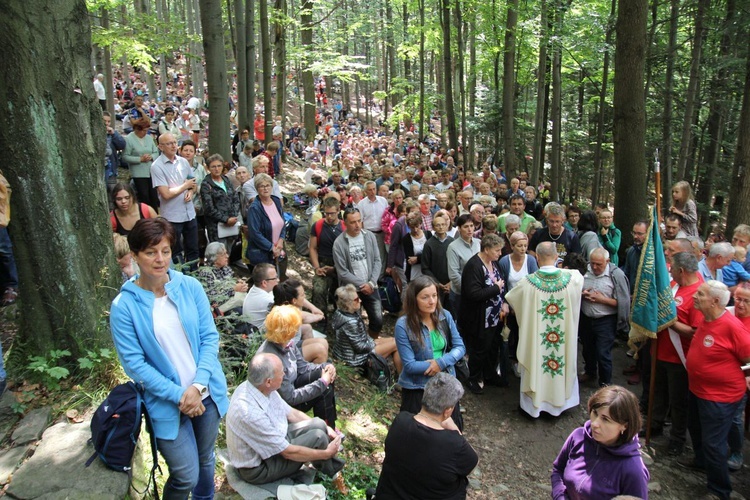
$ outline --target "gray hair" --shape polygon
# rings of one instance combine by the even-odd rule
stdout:
[[[608,251],[603,247],[595,247],[589,254],[589,259],[593,256],[597,255],[602,256],[605,260],[609,260],[610,259],[610,255]]]
[[[248,369],[247,379],[250,384],[257,388],[261,386],[265,381],[274,377],[276,367],[274,361],[275,355],[268,353],[258,353],[251,360]]]
[[[422,401],[422,406],[427,412],[435,414],[441,414],[447,409],[456,405],[464,393],[463,385],[453,376],[444,372],[439,372],[429,380],[425,386]]]
[[[261,174],[256,174],[254,178],[254,186],[258,191],[260,183],[267,183],[271,185],[272,188],[273,186],[273,180],[269,175],[264,173],[259,173]]]
[[[345,312],[354,312],[358,309],[353,306],[355,297],[357,297],[358,293],[356,287],[352,284],[347,284],[336,289],[335,294],[337,307]]]
[[[557,258],[559,255],[557,251],[556,246],[553,242],[542,242],[537,245],[536,252],[540,259],[550,259]]]
[[[364,186],[365,190],[366,188],[367,190],[370,185],[373,185],[377,187],[377,183],[374,181],[370,180],[370,181],[365,182]]]
[[[505,223],[506,229],[508,225],[514,224],[519,226],[520,228],[521,221],[520,217],[514,214],[510,214],[505,217]]]
[[[550,202],[544,207],[544,211],[547,216],[553,215],[554,216],[559,216],[565,218],[565,211],[562,206],[558,203],[554,202]]]
[[[695,250],[700,250],[701,252],[703,251],[705,247],[705,243],[702,238],[701,238],[697,236],[687,236],[687,238],[691,243],[691,244]]]
[[[719,281],[715,280],[709,280],[704,283],[709,287],[709,293],[711,297],[715,298],[719,301],[719,305],[723,308],[728,304],[731,294],[727,286]]]
[[[429,201],[430,195],[428,194],[420,194],[417,199],[419,201]]]
[[[680,253],[673,254],[671,258],[671,264],[673,268],[675,267],[687,272],[695,273],[698,269],[698,262],[696,257],[693,253],[687,252],[678,252]]]
[[[222,242],[215,241],[208,244],[205,250],[205,256],[206,260],[209,265],[214,265],[219,256],[223,253],[227,253],[225,246]]]
[[[734,249],[730,242],[720,242],[712,245],[709,251],[709,257],[715,257],[719,256],[727,258],[728,257],[733,257],[734,253]]]

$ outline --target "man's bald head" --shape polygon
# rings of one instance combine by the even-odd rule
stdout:
[[[537,245],[536,252],[538,261],[540,266],[551,265],[555,265],[559,255],[557,251],[556,246],[553,242],[542,242]]]

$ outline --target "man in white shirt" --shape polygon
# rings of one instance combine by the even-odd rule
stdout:
[[[382,278],[385,269],[386,253],[382,223],[383,214],[388,207],[388,201],[384,197],[376,195],[377,187],[375,181],[369,181],[365,183],[365,198],[360,201],[357,206],[362,217],[362,227],[367,231],[373,233],[376,239],[380,255],[381,268],[378,272],[379,279]]]
[[[268,314],[274,302],[274,298],[272,290],[279,281],[278,273],[273,265],[268,263],[262,263],[257,265],[253,269],[252,276],[253,286],[248,292],[243,304],[243,308],[242,315],[249,317],[248,322],[255,327],[260,329],[263,325]]]
[[[96,77],[93,83],[95,92],[98,100],[102,109],[102,110],[106,111],[106,92],[105,88],[103,84],[104,79],[104,75],[100,73]]]

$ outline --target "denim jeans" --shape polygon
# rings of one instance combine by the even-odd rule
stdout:
[[[0,227],[0,292],[8,288],[18,289],[18,274],[13,252],[12,244],[7,227]]]
[[[748,396],[747,392],[740,402],[733,418],[733,424],[730,430],[728,440],[730,454],[737,454],[742,455],[744,440],[744,409],[745,409]]]
[[[705,467],[707,478],[707,486],[709,491],[723,499],[728,499],[731,492],[731,485],[727,462],[728,436],[733,423],[733,419],[741,400],[733,403],[722,403],[705,400],[698,397],[691,392],[689,397],[688,416],[689,414],[688,426],[695,454],[695,464]]]
[[[596,375],[598,369],[598,380],[600,385],[609,385],[612,381],[612,350],[616,333],[617,315],[610,315],[598,318],[592,318],[581,314],[579,330],[579,335],[583,344],[582,350],[585,363],[585,373],[591,376]]]
[[[359,298],[360,296],[362,306],[366,311],[368,315],[368,331],[379,334],[381,331],[383,326],[382,305],[379,292],[376,287],[372,294],[368,295],[359,292]]]
[[[219,425],[220,418],[218,410],[212,398],[208,397],[203,402],[206,409],[203,415],[191,419],[182,413],[180,417],[180,425],[177,438],[173,440],[157,439],[158,449],[167,463],[169,471],[169,477],[164,487],[163,500],[186,500],[191,492],[193,500],[209,500],[214,498],[214,479],[215,457],[214,451]]]
[[[190,262],[199,259],[198,238],[198,226],[195,218],[189,221],[180,223],[171,222],[176,234],[176,239],[172,249],[173,253],[173,261],[178,262]],[[184,259],[182,254],[184,248]]]

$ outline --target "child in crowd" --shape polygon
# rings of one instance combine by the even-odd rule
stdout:
[[[721,269],[722,273],[722,282],[728,287],[734,287],[741,281],[750,281],[750,274],[744,269],[743,264],[746,258],[747,252],[746,248],[741,246],[734,246],[734,258],[730,263]]]

